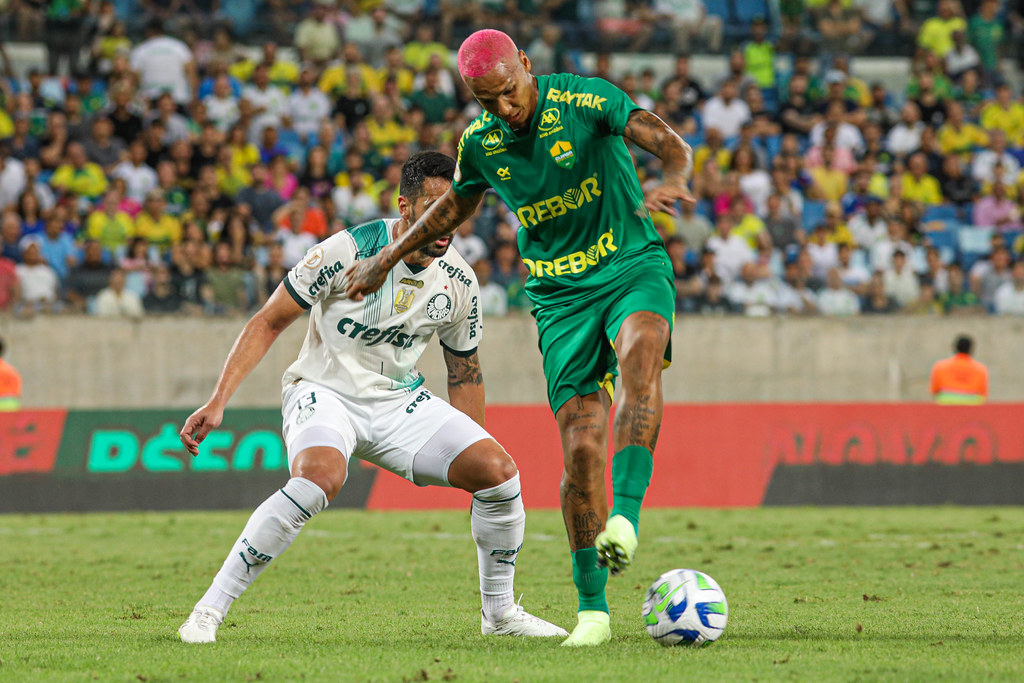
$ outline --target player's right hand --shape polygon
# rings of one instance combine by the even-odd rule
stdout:
[[[365,296],[373,293],[380,289],[387,280],[388,270],[381,267],[378,258],[370,257],[358,261],[346,270],[342,282],[347,298],[354,301],[362,301]]]
[[[180,440],[188,452],[193,456],[198,455],[199,445],[207,435],[221,424],[223,417],[223,408],[207,403],[190,415],[179,433]]]

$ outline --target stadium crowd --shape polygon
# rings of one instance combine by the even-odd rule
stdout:
[[[1024,314],[1023,194],[1024,106],[1000,68],[1000,53],[1024,27],[1024,3],[940,1],[930,13],[911,0],[781,0],[772,12],[737,19],[737,9],[769,3],[730,3],[727,16],[711,13],[720,3],[685,0],[642,2],[361,2],[266,0],[264,17],[277,17],[266,40],[251,48],[235,38],[251,35],[255,2],[15,0],[8,17],[20,36],[45,32],[49,64],[17,79],[6,62],[0,86],[0,313],[73,312],[136,317],[148,313],[230,314],[258,307],[309,247],[332,233],[374,218],[396,215],[401,164],[418,149],[435,148],[454,156],[461,132],[481,110],[451,67],[459,35],[483,25],[505,28],[521,41],[537,73],[569,70],[609,79],[670,124],[693,146],[695,206],[653,216],[677,273],[679,312],[702,314]],[[490,193],[476,216],[461,227],[452,244],[478,272],[486,316],[528,309],[514,215]],[[590,36],[629,51],[665,45],[703,52],[727,48],[728,72],[714,82],[692,74],[689,54],[681,51],[665,73],[653,68],[612,77],[610,54],[599,51],[592,63],[575,49]],[[857,77],[856,54],[877,44],[898,44],[908,34],[914,36],[908,85],[898,90]],[[657,159],[632,149],[641,182],[657,182]]]

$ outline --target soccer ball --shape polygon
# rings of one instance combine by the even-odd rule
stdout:
[[[687,645],[700,646],[717,639],[726,627],[728,607],[725,595],[715,580],[701,572],[689,569],[676,569],[665,573],[656,580],[648,590],[642,608],[642,615],[647,629],[651,636],[663,646]]]

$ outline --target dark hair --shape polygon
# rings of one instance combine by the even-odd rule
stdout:
[[[966,335],[961,335],[956,338],[954,346],[957,353],[971,354],[973,346],[973,342],[972,338]]]
[[[412,201],[421,195],[424,182],[427,178],[440,178],[451,183],[455,171],[456,163],[454,159],[442,153],[434,151],[423,151],[415,154],[406,161],[402,168],[399,193]]]

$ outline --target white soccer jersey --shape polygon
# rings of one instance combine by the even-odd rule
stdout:
[[[436,330],[442,346],[457,354],[469,354],[477,348],[483,332],[479,306],[479,288],[473,271],[453,248],[418,271],[402,261],[392,270],[382,288],[359,303],[345,298],[341,281],[345,270],[357,260],[371,257],[392,240],[392,230],[397,218],[373,221],[332,236],[311,249],[283,280],[286,288],[295,301],[311,311],[308,331],[299,356],[283,375],[283,391],[300,378],[324,385],[346,396],[358,398],[387,398],[412,392],[425,381],[414,366]]]

